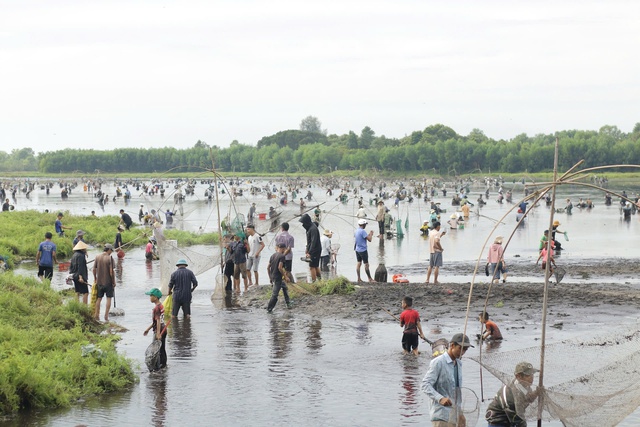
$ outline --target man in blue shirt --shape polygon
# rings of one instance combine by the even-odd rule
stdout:
[[[430,414],[433,427],[453,427],[466,425],[466,421],[461,409],[462,363],[460,359],[469,347],[473,347],[470,343],[468,336],[458,333],[453,336],[446,352],[432,360],[422,383],[421,389],[430,397]]]
[[[364,219],[360,219],[358,222],[359,227],[355,233],[355,248],[357,263],[356,269],[358,282],[362,282],[360,272],[361,264],[364,263],[366,273],[370,282],[375,282],[370,273],[367,248],[367,242],[371,242],[373,234],[373,229],[368,233],[364,230],[368,222]]]
[[[62,212],[58,212],[57,219],[55,223],[55,229],[56,233],[61,237],[64,237],[64,230],[67,229],[71,230],[71,227],[67,227],[63,226],[62,221],[61,221],[63,217],[64,216]]]
[[[51,241],[52,237],[52,233],[46,231],[45,236],[45,240],[39,246],[36,258],[36,262],[38,266],[38,277],[43,277],[51,280],[53,275],[53,267],[54,263],[57,263],[56,256],[57,245]]]

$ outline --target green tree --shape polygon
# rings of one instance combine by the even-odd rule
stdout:
[[[299,129],[304,132],[319,133],[326,135],[327,131],[322,129],[322,126],[320,121],[317,117],[309,115],[301,121]]]

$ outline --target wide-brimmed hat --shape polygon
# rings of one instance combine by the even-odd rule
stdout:
[[[494,243],[498,244],[502,244],[503,242],[503,237],[501,236],[497,236],[494,241]]]
[[[83,230],[79,229],[78,231],[77,229],[76,235],[77,237],[85,235],[85,232]]]
[[[152,295],[158,298],[161,298],[162,296],[162,292],[157,288],[153,288],[148,291],[144,293],[147,295]]]
[[[323,233],[326,236],[330,236],[332,235],[332,231],[328,229],[325,229]]]
[[[556,219],[553,223],[553,226],[559,226],[560,224],[561,223],[557,220]]]
[[[461,333],[456,333],[452,338],[450,342],[451,343],[455,343],[463,347],[474,347],[470,342],[468,336]]]
[[[540,370],[534,368],[532,364],[528,362],[521,362],[516,365],[514,372],[515,375],[516,374],[532,375]]]
[[[188,266],[188,264],[186,260],[184,259],[180,259],[176,262],[176,266],[185,265],[183,266]]]
[[[361,219],[358,221],[358,225],[364,225],[368,224],[368,221],[364,219]]]
[[[85,242],[81,241],[77,241],[79,242],[73,247],[73,251],[81,250],[85,250],[89,247],[88,246]]]

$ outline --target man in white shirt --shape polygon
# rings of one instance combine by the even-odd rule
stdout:
[[[255,230],[254,225],[247,225],[247,232],[248,236],[247,240],[249,245],[249,252],[247,260],[247,266],[249,287],[253,285],[251,272],[253,271],[255,278],[255,285],[259,285],[259,275],[258,270],[260,259],[260,255],[265,246],[265,245],[261,237]]]

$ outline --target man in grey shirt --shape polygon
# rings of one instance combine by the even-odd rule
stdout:
[[[289,234],[289,224],[285,222],[281,224],[281,232],[276,236],[275,241],[276,245],[281,243],[285,245],[285,259],[284,266],[289,275],[289,279],[293,282],[294,279],[292,273],[292,265],[293,255],[292,250],[294,247],[294,237]]]

